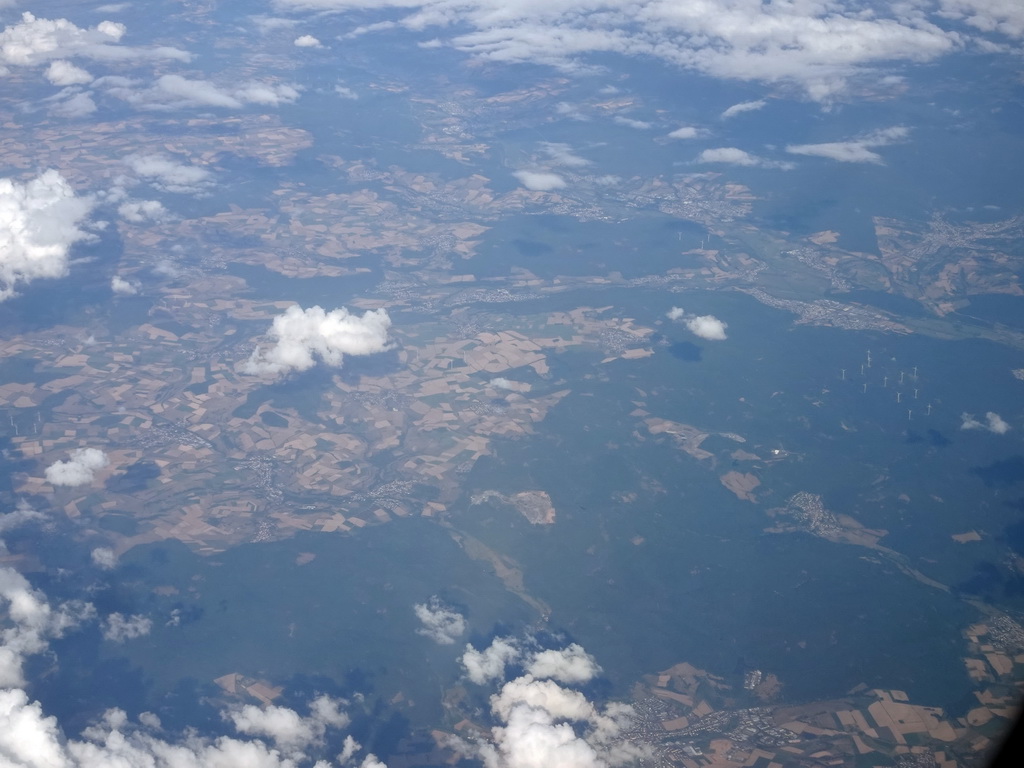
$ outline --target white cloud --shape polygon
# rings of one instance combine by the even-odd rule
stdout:
[[[98,32],[118,42],[123,37],[127,30],[126,26],[122,23],[105,20],[99,23],[96,28]]]
[[[337,762],[344,765],[350,762],[361,746],[351,735],[346,735],[343,743],[342,752],[337,755]]]
[[[30,702],[25,692],[19,689],[0,690],[0,747],[5,758],[5,764],[13,767],[44,768],[63,766],[65,762],[60,743],[61,736],[55,719],[45,717],[38,702]]]
[[[691,139],[695,138],[700,134],[697,128],[690,126],[683,126],[669,133],[667,137],[675,139]]]
[[[523,170],[512,173],[526,188],[535,191],[548,191],[565,187],[566,183],[562,177],[554,173],[548,172]]]
[[[554,164],[574,168],[581,168],[592,164],[590,161],[574,153],[569,145],[564,143],[550,142],[541,142],[541,149],[548,158]]]
[[[69,738],[54,717],[45,714],[39,702],[31,701],[24,689],[23,667],[28,656],[46,651],[50,640],[96,615],[91,604],[73,602],[54,607],[15,570],[0,567],[0,614],[5,615],[5,625],[0,635],[0,765],[16,768],[133,768],[179,766],[193,768],[297,768],[306,761],[305,751],[322,747],[327,729],[346,727],[350,719],[341,708],[346,702],[321,695],[312,701],[305,718],[289,708],[245,706],[223,713],[240,733],[256,738],[220,737],[209,739],[188,730],[174,741],[156,736],[162,725],[153,713],[142,713],[134,725],[123,710],[111,709],[77,738]],[[112,615],[105,623],[105,631],[118,627],[111,639],[137,637],[149,630],[140,616],[114,620]],[[387,768],[373,755],[364,756],[362,768]],[[350,760],[361,747],[349,738],[344,749]],[[312,768],[328,768],[327,761],[318,761]],[[261,737],[267,738],[274,744],[270,747]]]
[[[40,704],[31,700],[22,689],[25,657],[45,651],[50,640],[96,614],[89,604],[69,603],[55,609],[14,570],[0,568],[0,607],[5,607],[9,625],[0,636],[0,723],[0,754],[13,766],[28,768],[104,768],[111,765],[136,766],[182,765],[203,768],[292,768],[311,759],[309,754],[324,747],[328,731],[349,725],[344,701],[321,695],[311,702],[306,716],[286,707],[245,705],[226,710],[223,715],[244,738],[222,736],[211,740],[188,732],[175,741],[156,735],[162,726],[157,716],[143,712],[135,725],[121,709],[110,709],[78,738],[66,738],[56,718],[46,716]],[[482,759],[489,768],[536,768],[540,766],[566,766],[570,768],[613,768],[651,755],[627,740],[623,734],[632,724],[633,710],[627,705],[613,703],[600,708],[579,692],[555,681],[589,681],[597,669],[596,663],[577,645],[563,650],[533,652],[529,663],[548,678],[528,673],[506,682],[490,700],[491,711],[499,723],[488,736],[457,743],[470,756]],[[143,636],[151,627],[140,616],[110,618],[105,623],[105,633],[114,641]],[[361,745],[348,736],[337,759],[343,764],[352,765]],[[359,768],[387,768],[376,756],[366,753]],[[485,680],[503,676],[504,664],[497,674],[485,676]],[[319,761],[314,768],[327,768],[327,761]]]
[[[492,680],[496,680],[504,677],[506,666],[520,659],[521,652],[515,641],[510,638],[499,638],[494,639],[489,647],[479,652],[467,643],[461,662],[469,679],[479,685],[483,685]]]
[[[104,638],[109,641],[120,644],[130,640],[148,635],[152,627],[152,620],[142,615],[133,615],[127,617],[120,613],[111,613],[103,623],[102,633]]]
[[[588,682],[602,671],[592,656],[586,653],[582,646],[574,643],[563,649],[559,650],[548,649],[537,653],[527,667],[527,673],[538,679],[553,679],[561,683],[576,684]]]
[[[95,471],[107,466],[109,461],[106,455],[102,450],[94,448],[80,448],[71,452],[71,458],[67,461],[58,461],[46,468],[45,475],[47,481],[54,485],[61,486],[78,486],[93,483]]]
[[[697,316],[686,313],[682,308],[673,307],[665,314],[671,321],[682,321],[688,330],[695,335],[706,340],[727,340],[726,330],[727,324],[712,315]]]
[[[763,160],[740,149],[732,147],[705,149],[698,157],[698,162],[707,163],[724,163],[748,166],[756,166],[761,164]]]
[[[56,719],[45,715],[40,704],[30,700],[22,689],[0,690],[0,754],[6,758],[4,765],[21,768],[92,768],[162,766],[188,766],[192,768],[296,768],[306,760],[302,749],[321,746],[324,731],[333,724],[324,722],[315,711],[304,717],[287,708],[271,706],[264,710],[249,705],[244,713],[227,713],[230,720],[238,716],[239,732],[270,738],[275,747],[270,747],[259,738],[245,739],[223,736],[210,740],[189,732],[176,741],[169,741],[154,734],[160,727],[160,719],[151,713],[140,713],[138,726],[120,709],[109,709],[99,722],[87,728],[79,739],[65,739]],[[385,768],[374,756],[366,755],[363,765]],[[318,761],[313,768],[327,768],[327,761]]]
[[[67,86],[87,84],[93,80],[93,77],[86,71],[65,60],[53,60],[45,73],[46,78],[53,84],[62,87]]]
[[[7,26],[0,34],[0,64],[19,66],[33,66],[57,59],[62,60],[79,57],[100,61],[167,60],[189,61],[191,57],[185,52],[171,47],[139,48],[117,45],[126,32],[125,25],[105,20],[92,29],[82,29],[66,19],[49,20],[38,18],[26,11],[18,23]]]
[[[649,751],[628,742],[622,733],[632,724],[633,709],[627,705],[613,703],[602,709],[591,702],[580,692],[559,684],[556,680],[571,684],[588,682],[600,671],[596,663],[580,646],[574,644],[564,649],[537,651],[527,654],[526,673],[507,682],[490,699],[491,711],[500,724],[492,729],[489,737],[457,744],[463,752],[481,759],[488,768],[537,768],[551,766],[571,768],[608,768],[633,762],[640,758],[650,756]],[[462,661],[472,681],[482,684],[504,677],[506,665],[519,660],[521,653],[515,640],[498,638],[482,653],[468,647]]]
[[[49,170],[25,184],[9,179],[0,179],[0,302],[14,295],[18,283],[28,283],[36,279],[62,277],[67,273],[68,253],[73,244],[89,238],[78,226],[94,206],[91,198],[78,196],[57,170]]]
[[[309,704],[310,715],[318,722],[323,724],[325,728],[339,728],[347,726],[350,721],[349,715],[341,709],[349,703],[342,699],[338,699],[325,695],[320,695]]]
[[[154,187],[162,191],[185,194],[198,194],[207,190],[212,184],[212,174],[204,169],[179,163],[163,155],[133,155],[125,159],[125,164]]]
[[[9,622],[0,634],[0,689],[24,685],[23,666],[26,656],[45,651],[48,639],[62,636],[65,631],[94,616],[93,607],[88,603],[70,602],[53,609],[41,593],[34,589],[22,575],[10,568],[0,568],[0,608]],[[3,748],[4,733],[10,733],[4,726],[4,711],[0,705],[0,756],[7,754]],[[9,692],[0,690],[0,696]]]
[[[134,87],[137,83],[119,83],[109,92],[137,106],[160,109],[188,107],[212,107],[228,109],[239,109],[248,104],[271,106],[292,103],[299,98],[299,87],[291,84],[249,81],[230,88],[223,88],[208,80],[191,79],[175,74],[167,74],[158,78],[153,88],[146,90],[138,90]]]
[[[273,705],[262,707],[248,705],[228,711],[225,715],[239,732],[248,735],[268,737],[288,759],[303,760],[310,748],[322,746],[327,729],[345,727],[349,722],[349,716],[340,708],[348,703],[322,694],[311,702],[309,716],[303,717],[291,709]]]
[[[162,219],[168,214],[166,209],[159,201],[146,200],[142,201],[134,201],[121,204],[118,208],[119,215],[127,221],[134,223],[141,223],[150,220],[157,221]]]
[[[814,100],[827,101],[842,95],[850,78],[871,73],[883,62],[926,62],[965,48],[979,32],[1018,37],[1023,26],[1018,0],[941,0],[941,13],[930,0],[864,6],[857,0],[766,2],[759,0],[706,0],[683,3],[673,0],[580,0],[540,3],[529,0],[359,0],[275,0],[279,8],[316,11],[361,9],[388,21],[366,24],[358,32],[382,31],[397,26],[430,35],[439,32],[432,45],[448,45],[483,60],[551,65],[566,69],[591,69],[589,58],[610,53],[657,58],[672,65],[722,78],[770,83],[795,83]],[[970,28],[949,29],[948,18],[958,19]]]
[[[999,414],[990,411],[986,413],[986,420],[983,422],[975,418],[972,414],[964,413],[961,416],[962,421],[961,430],[971,430],[975,429],[986,430],[995,434],[1004,434],[1012,428]]]
[[[786,151],[792,154],[823,157],[842,162],[884,164],[883,158],[870,148],[886,146],[906,138],[910,132],[905,126],[894,126],[890,128],[872,132],[860,138],[841,142],[799,145],[788,145]]]
[[[343,98],[354,100],[359,98],[358,94],[350,88],[341,84],[337,84],[334,89],[337,94]]]
[[[579,684],[588,682],[601,673],[601,669],[592,656],[576,643],[561,649],[530,650],[524,649],[523,644],[510,637],[496,637],[486,649],[478,651],[467,643],[461,662],[470,681],[482,686],[490,681],[503,678],[508,665],[522,661],[526,673],[538,680],[552,679],[564,684]]]
[[[725,331],[727,324],[711,315],[706,315],[689,318],[686,322],[686,326],[690,332],[699,337],[708,340],[725,340],[727,336]]]
[[[723,147],[707,149],[701,152],[697,159],[698,163],[720,163],[751,167],[788,169],[792,168],[792,164],[783,162],[773,161],[754,155],[735,147]]]
[[[593,706],[582,693],[564,688],[552,680],[537,680],[532,675],[526,674],[504,684],[500,692],[491,699],[492,711],[507,720],[515,709],[521,704],[525,704],[531,708],[542,709],[555,718],[569,720],[584,721],[589,719],[594,712]]]
[[[756,111],[764,108],[768,103],[764,100],[753,100],[732,105],[721,113],[721,119],[727,119],[739,114],[751,111]]]
[[[720,146],[711,150],[705,150],[697,156],[697,163],[728,163],[731,165],[747,165],[751,166],[760,165],[764,160],[741,150],[733,146]]]
[[[275,318],[268,334],[275,342],[267,349],[257,348],[242,366],[243,371],[251,374],[276,376],[292,371],[305,371],[315,365],[314,355],[319,356],[328,366],[341,367],[345,355],[370,355],[389,349],[388,331],[392,323],[385,309],[364,312],[362,318],[342,308],[327,312],[317,305],[307,310],[294,305]]]
[[[177,97],[186,102],[198,105],[238,109],[243,105],[239,100],[215,86],[212,82],[204,80],[192,80],[179,75],[168,74],[160,77],[156,83],[156,88],[169,95]]]
[[[307,34],[299,37],[294,40],[294,45],[298,47],[313,47],[318,48],[322,47],[320,40],[313,36]]]
[[[91,559],[94,565],[105,570],[113,569],[116,565],[117,559],[114,553],[110,548],[102,547],[97,547],[92,550],[91,555]]]
[[[448,607],[444,606],[435,595],[427,603],[414,605],[415,614],[423,626],[416,630],[417,634],[424,635],[440,645],[451,645],[467,630],[466,619],[458,612]]]
[[[115,294],[124,295],[134,295],[138,293],[138,291],[135,285],[129,281],[119,276],[116,275],[111,278],[111,289]]]

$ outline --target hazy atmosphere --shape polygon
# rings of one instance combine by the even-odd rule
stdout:
[[[1024,682],[1024,10],[1019,0],[808,1],[166,0],[103,3],[0,1],[0,765],[22,768],[410,768],[448,766],[495,768],[954,768],[985,765],[1017,715]]]

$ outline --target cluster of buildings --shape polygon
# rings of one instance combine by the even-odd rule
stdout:
[[[871,309],[855,304],[846,304],[830,299],[818,299],[811,301],[778,298],[759,288],[742,288],[737,289],[768,306],[788,311],[798,316],[798,323],[831,327],[847,330],[876,331],[905,334],[911,332],[910,328],[880,310]]]
[[[940,708],[913,703],[903,691],[870,689],[862,685],[837,700],[798,703],[768,702],[780,692],[765,682],[775,679],[761,670],[748,670],[735,688],[721,678],[684,662],[644,681],[634,694],[635,721],[629,739],[653,747],[653,756],[645,765],[660,768],[783,768],[790,766],[851,768],[855,766],[895,764],[901,768],[956,768],[965,764],[981,764],[994,745],[991,736],[1004,733],[1015,715],[1022,684],[1013,680],[1012,667],[1024,663],[1024,637],[1020,626],[1011,617],[995,617],[990,623],[975,625],[966,631],[972,648],[965,662],[981,657],[989,675],[976,692],[980,705],[964,717],[952,718]],[[994,653],[1010,654],[1011,669],[988,657]],[[996,647],[1004,638],[1010,647]]]

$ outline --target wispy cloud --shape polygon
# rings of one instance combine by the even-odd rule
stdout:
[[[186,165],[164,155],[150,154],[152,155],[133,155],[125,159],[125,164],[139,177],[161,191],[184,194],[203,194],[213,185],[213,175],[205,169],[191,165]],[[128,214],[141,216],[156,212],[156,208],[141,206],[137,209],[130,205],[124,209]]]
[[[552,142],[542,142],[540,146],[542,151],[552,164],[573,168],[581,168],[591,165],[591,161],[587,159],[575,154],[569,144]]]
[[[566,183],[564,179],[557,174],[546,171],[539,171],[521,170],[513,173],[523,186],[534,191],[549,191],[566,187]]]
[[[997,413],[991,411],[986,413],[984,422],[975,418],[972,414],[964,413],[961,416],[962,421],[961,426],[961,430],[984,430],[996,434],[1004,434],[1011,430],[1011,426]]]
[[[97,79],[94,84],[105,89],[106,93],[138,108],[152,110],[165,110],[189,108],[212,108],[230,110],[238,110],[250,105],[277,107],[295,102],[301,96],[301,87],[293,83],[252,80],[229,86],[219,85],[210,80],[189,78],[178,74],[164,74],[149,85],[144,85],[141,80],[115,76],[109,76]]]
[[[730,106],[720,114],[721,119],[728,119],[740,114],[747,112],[760,110],[768,104],[765,100],[755,100],[751,101],[743,102]]]
[[[895,126],[871,132],[859,138],[838,142],[798,145],[788,145],[785,152],[798,155],[815,156],[832,159],[841,162],[884,164],[883,157],[871,149],[887,146],[906,139],[909,134],[909,129],[903,126]]]
[[[793,163],[771,160],[749,153],[744,150],[734,147],[707,148],[697,156],[697,163],[719,163],[750,167],[772,168],[786,170],[793,168]]]
[[[547,64],[571,71],[592,68],[591,56],[612,53],[656,58],[675,66],[734,80],[798,84],[810,98],[825,102],[844,94],[850,78],[875,73],[884,62],[926,62],[965,48],[974,36],[997,35],[1019,39],[1023,33],[1017,0],[940,0],[939,6],[921,1],[873,6],[869,15],[858,1],[765,3],[748,0],[710,0],[700,3],[654,2],[638,5],[632,0],[582,0],[570,3],[537,3],[530,0],[466,0],[455,5],[447,0],[274,0],[277,8],[315,12],[360,10],[373,15],[356,34],[380,33],[398,27],[433,35],[432,45],[448,45],[485,61]]]
[[[647,121],[627,117],[625,116],[617,115],[612,118],[614,123],[639,130],[647,130],[653,127],[653,124]]]

